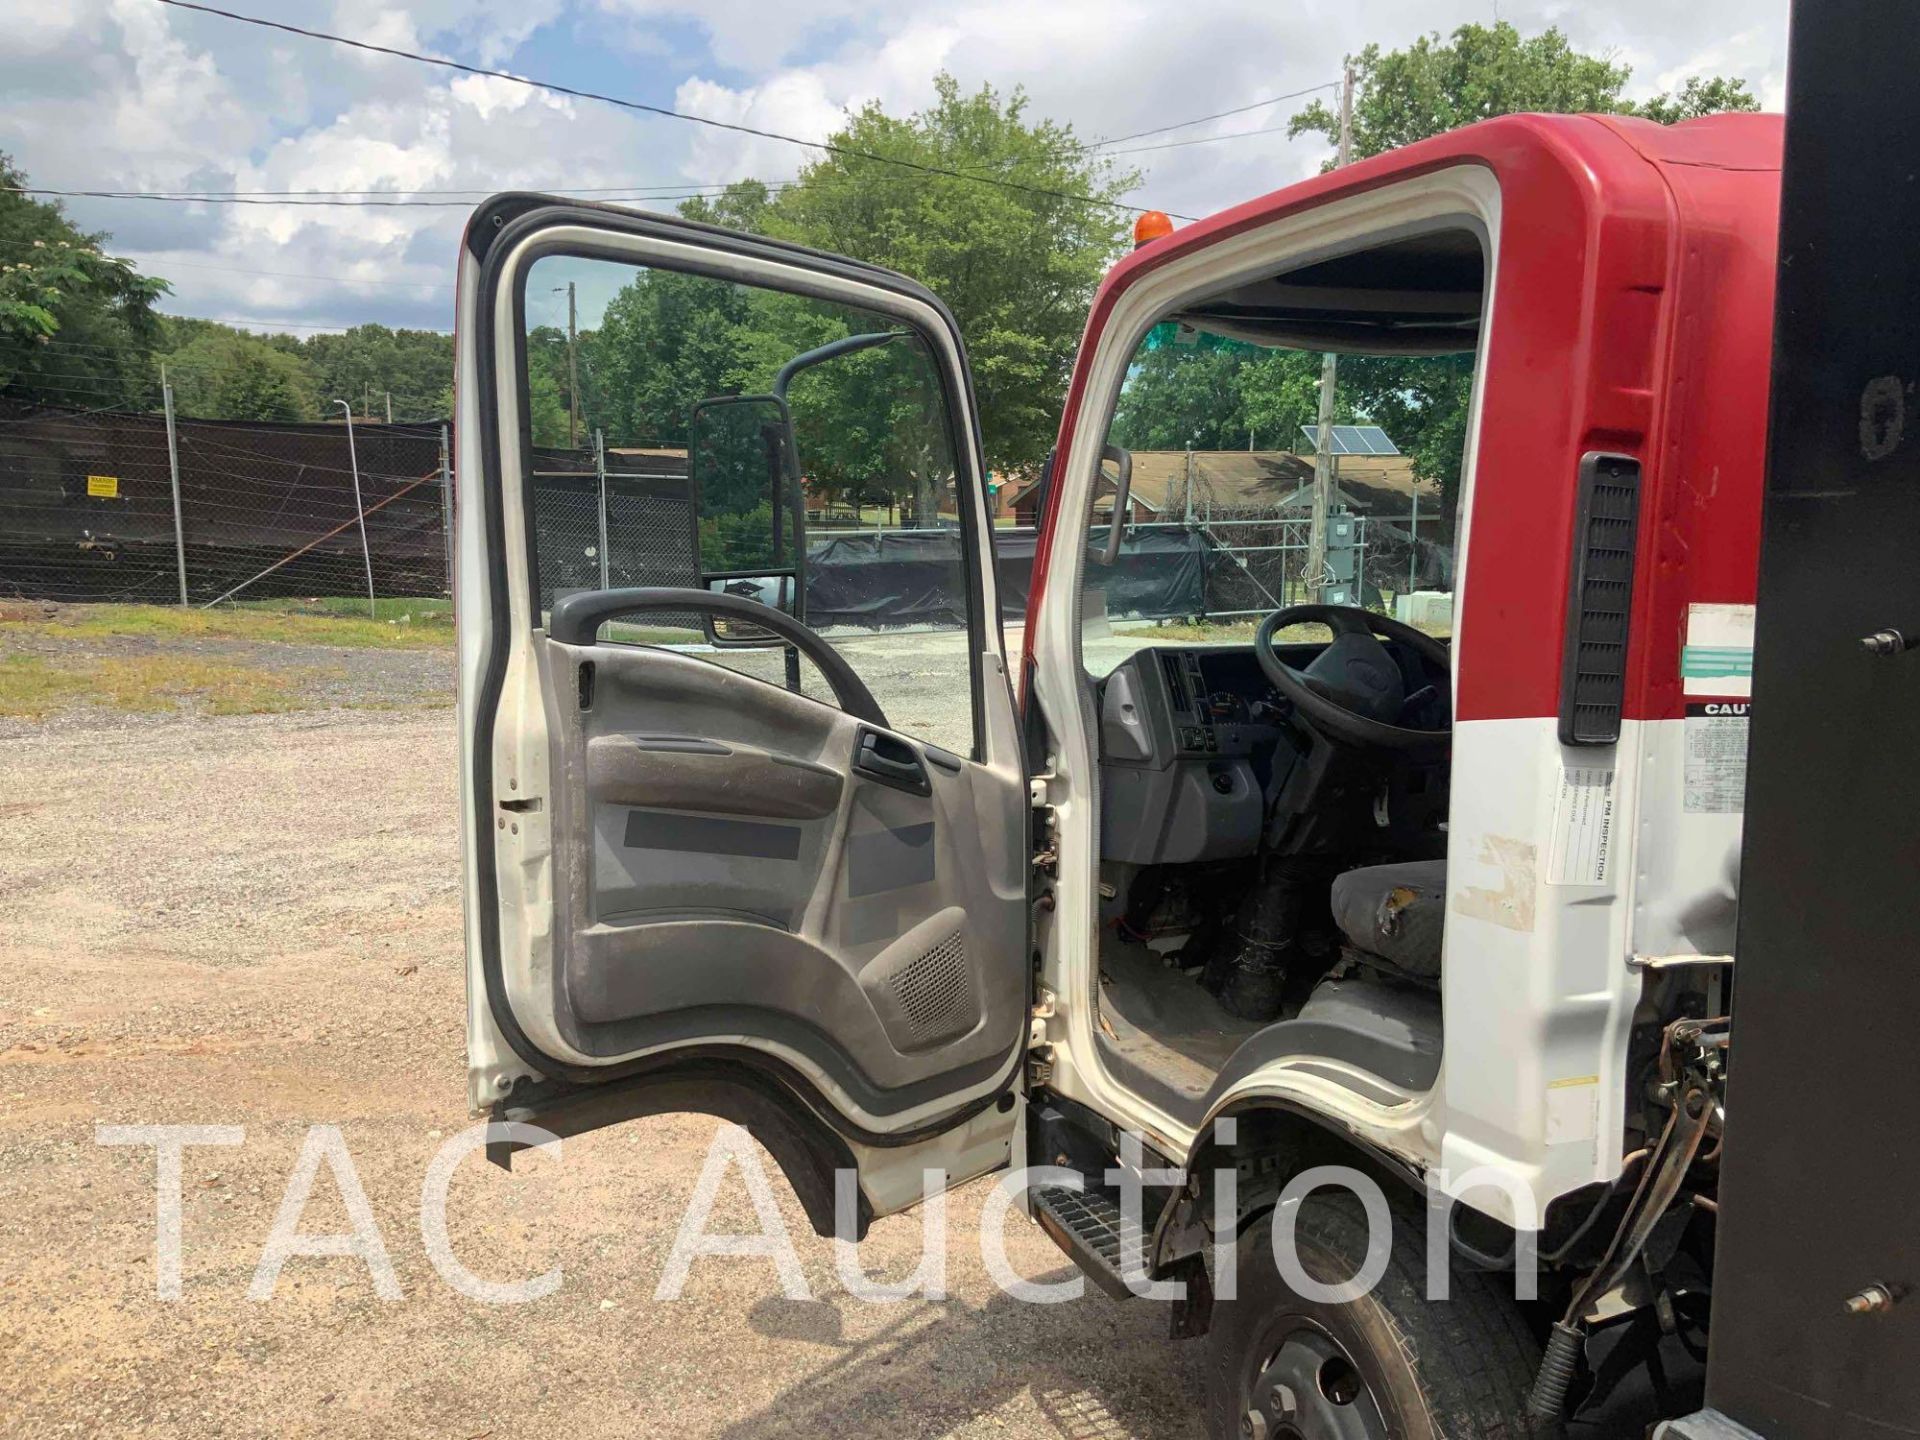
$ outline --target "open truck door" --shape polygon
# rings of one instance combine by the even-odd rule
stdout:
[[[682,221],[510,194],[476,212],[460,259],[458,322],[458,603],[470,1096],[473,1107],[565,1136],[648,1113],[694,1110],[740,1121],[775,1154],[819,1229],[832,1224],[835,1171],[858,1171],[860,1221],[919,1201],[927,1167],[954,1183],[1008,1162],[1028,1010],[1026,789],[1000,632],[978,434],[961,340],[951,316],[921,286],[876,268]],[[944,743],[896,728],[857,661],[806,623],[803,474],[843,474],[868,485],[893,466],[929,517],[958,532],[965,629]],[[553,487],[552,382],[538,364],[547,294],[577,290],[597,407],[625,417],[627,453],[686,458],[686,470],[622,501],[631,537],[608,566],[606,459],[601,459],[598,543],[556,540],[571,499]],[[788,413],[782,360],[847,336],[845,370],[810,369],[813,400],[797,423]],[[724,331],[739,401],[722,404],[699,367]]]

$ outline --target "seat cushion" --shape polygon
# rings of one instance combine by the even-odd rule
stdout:
[[[1446,861],[1434,860],[1371,866],[1344,872],[1334,880],[1330,894],[1333,919],[1353,945],[1410,976],[1427,980],[1440,976],[1446,902]]]

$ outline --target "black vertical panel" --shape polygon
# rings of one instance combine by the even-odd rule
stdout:
[[[1920,64],[1920,5],[1907,0],[1802,0],[1794,6],[1769,457],[1734,1014],[1734,1051],[1709,1380],[1709,1403],[1772,1440],[1920,1434],[1920,1295],[1910,1293],[1883,1313],[1849,1314],[1847,1298],[1877,1283],[1896,1293],[1920,1287],[1920,763],[1920,649],[1876,655],[1862,640],[1886,629],[1920,640]]]
[[[1623,710],[1627,647],[1639,523],[1640,465],[1632,457],[1590,453],[1582,457],[1578,479],[1578,502],[1558,726],[1559,740],[1566,745],[1611,745],[1618,741]]]

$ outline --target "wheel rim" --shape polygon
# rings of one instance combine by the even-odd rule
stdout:
[[[1381,1409],[1362,1373],[1345,1347],[1320,1327],[1302,1319],[1292,1319],[1266,1364],[1254,1378],[1241,1433],[1253,1440],[1389,1440]]]

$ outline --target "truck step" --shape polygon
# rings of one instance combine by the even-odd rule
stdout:
[[[1148,1241],[1139,1227],[1124,1220],[1119,1198],[1101,1189],[1074,1190],[1063,1186],[1036,1186],[1029,1192],[1033,1217],[1041,1228],[1097,1286],[1116,1299],[1133,1297],[1123,1275],[1123,1260],[1129,1260],[1137,1268],[1143,1265]]]

